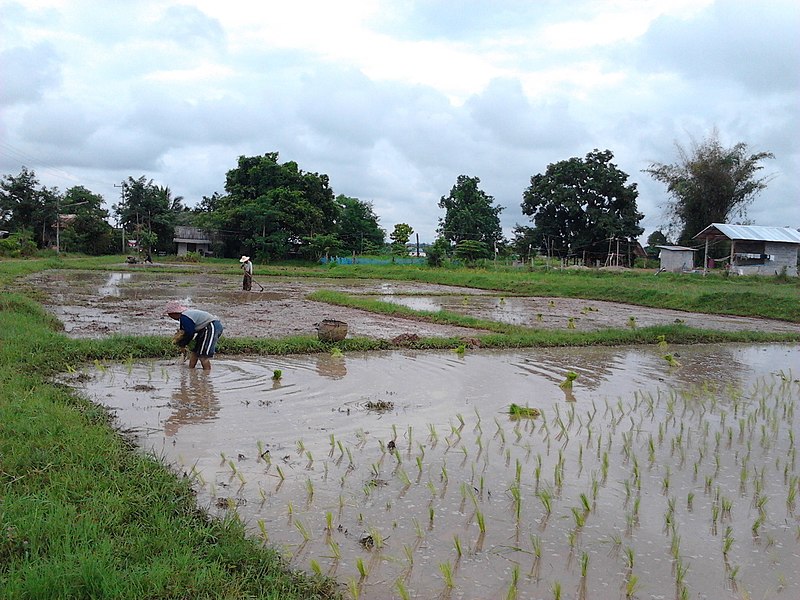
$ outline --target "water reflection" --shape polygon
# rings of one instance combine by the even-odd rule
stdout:
[[[101,296],[120,296],[121,294],[120,284],[131,280],[131,274],[127,273],[110,273],[104,284],[98,287],[98,294]]]
[[[316,367],[317,373],[323,376],[334,380],[343,378],[347,375],[346,360],[344,356],[333,356],[325,354],[316,355]]]
[[[211,374],[202,370],[188,369],[180,369],[180,382],[171,396],[172,415],[164,422],[164,431],[166,436],[174,436],[181,426],[206,422],[215,418],[220,409],[220,404],[211,379]]]

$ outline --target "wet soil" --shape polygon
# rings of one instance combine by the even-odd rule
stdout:
[[[189,306],[203,309],[219,316],[225,327],[226,337],[277,337],[316,334],[315,324],[327,318],[348,322],[350,336],[390,339],[400,335],[459,337],[475,335],[474,329],[427,323],[413,319],[382,315],[307,300],[306,296],[315,290],[326,289],[365,295],[423,310],[445,310],[480,318],[545,329],[564,329],[572,324],[576,330],[591,331],[613,327],[646,326],[682,322],[689,326],[717,330],[742,330],[800,333],[800,324],[762,319],[692,313],[607,302],[559,298],[508,297],[481,290],[412,282],[266,277],[256,278],[264,289],[255,284],[252,292],[241,292],[239,276],[164,273],[153,271],[127,271],[113,272],[60,270],[37,273],[26,280],[44,294],[44,306],[61,320],[68,335],[76,337],[100,337],[111,333],[130,334],[165,334],[175,326],[162,312],[167,300],[180,300]]]
[[[177,361],[130,362],[65,375],[89,397],[112,409],[123,429],[136,434],[139,444],[193,479],[200,504],[216,515],[236,510],[256,537],[267,534],[297,568],[312,569],[316,565],[369,600],[398,597],[396,580],[400,580],[413,598],[507,598],[517,571],[517,598],[551,598],[557,582],[565,598],[622,599],[633,576],[637,598],[674,598],[684,585],[692,599],[781,598],[800,585],[800,500],[789,501],[799,482],[793,442],[800,433],[795,407],[800,399],[800,384],[791,371],[800,361],[797,345],[707,345],[669,348],[682,366],[668,366],[659,348],[568,348],[456,352],[408,351],[217,359],[212,373],[188,369]],[[541,409],[540,418],[513,420],[507,412],[511,402]],[[569,370],[579,374],[570,390],[560,386]],[[446,586],[442,565],[452,573],[453,588]],[[587,576],[580,575],[583,555],[588,563]],[[368,574],[360,577],[359,560]]]

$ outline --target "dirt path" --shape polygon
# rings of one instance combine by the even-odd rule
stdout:
[[[566,329],[571,318],[575,329],[587,331],[630,326],[632,317],[637,326],[669,324],[679,320],[692,327],[722,330],[745,330],[800,333],[800,325],[772,320],[693,313],[577,299],[504,297],[487,291],[412,282],[294,278],[258,278],[265,291],[241,292],[239,277],[209,274],[181,274],[154,272],[46,271],[27,278],[26,282],[45,294],[44,306],[63,322],[66,334],[75,337],[99,337],[113,333],[143,335],[147,334],[164,335],[174,329],[174,322],[162,315],[166,301],[175,299],[218,315],[229,337],[280,337],[315,334],[315,324],[328,317],[348,322],[350,336],[390,339],[401,334],[450,337],[476,335],[473,329],[434,324],[383,315],[306,300],[306,295],[315,290],[328,289],[354,294],[365,294],[417,308],[432,309],[442,308],[467,315],[504,322],[550,329]]]

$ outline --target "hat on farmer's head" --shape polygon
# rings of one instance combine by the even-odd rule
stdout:
[[[165,314],[181,313],[187,310],[186,306],[177,301],[169,301],[165,307]]]
[[[243,255],[240,259],[240,263],[242,263],[246,262],[250,260],[250,258],[249,256],[245,256]]]

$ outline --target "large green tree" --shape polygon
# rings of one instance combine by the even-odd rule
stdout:
[[[379,225],[379,218],[374,214],[372,203],[338,194],[336,201],[341,210],[337,220],[338,230],[338,235],[341,241],[341,248],[348,253],[365,253],[374,252],[381,249],[385,241],[385,232]]]
[[[21,231],[26,230],[30,232],[33,240],[40,249],[55,243],[55,225],[60,197],[57,188],[49,189],[41,186],[34,172],[23,166],[18,175],[4,175],[0,187],[0,223],[2,227],[11,231]]]
[[[545,173],[531,177],[531,185],[523,192],[522,212],[531,217],[535,225],[536,238],[541,248],[546,245],[550,250],[561,255],[604,252],[607,248],[609,239],[630,239],[639,236],[644,230],[638,225],[643,216],[637,209],[638,190],[635,183],[627,183],[628,175],[612,163],[613,155],[610,150],[602,151],[595,149],[583,159],[575,157],[548,165]]]
[[[76,252],[81,252],[91,255],[100,255],[114,252],[116,248],[113,239],[113,230],[108,221],[109,213],[103,206],[104,200],[102,196],[94,193],[82,186],[75,186],[68,189],[61,200],[59,209],[64,221],[64,226],[60,232],[60,249]],[[69,215],[68,219],[63,215]]]
[[[729,148],[723,146],[715,129],[706,140],[699,142],[693,141],[690,148],[686,148],[677,143],[678,161],[672,164],[653,163],[644,171],[666,186],[671,199],[666,206],[671,231],[680,231],[678,243],[689,244],[694,235],[713,222],[724,223],[733,217],[745,217],[747,207],[766,186],[770,177],[757,177],[757,173],[763,168],[761,164],[763,160],[774,157],[773,153],[765,152],[750,153],[747,144],[740,142]]]
[[[122,183],[122,197],[120,202],[112,207],[118,220],[124,228],[129,238],[155,240],[155,249],[167,252],[173,249],[174,229],[178,219],[178,215],[184,211],[181,197],[173,197],[169,188],[155,185],[152,180],[147,180],[144,175],[136,179],[130,177]]]
[[[469,177],[465,175],[460,175],[451,190],[449,195],[441,197],[438,206],[445,210],[445,216],[439,219],[438,233],[452,244],[456,244],[463,240],[471,240],[483,242],[487,247],[494,248],[502,239],[502,229],[500,224],[499,215],[503,207],[493,205],[495,199],[479,188],[480,181],[479,177]]]
[[[329,186],[328,176],[302,171],[295,162],[278,163],[278,152],[252,157],[239,156],[237,167],[228,171],[225,186],[226,194],[204,198],[202,205],[205,212],[197,221],[201,226],[218,231],[223,238],[225,255],[234,256],[240,253],[266,258],[284,257],[293,252],[302,252],[302,246],[316,236],[335,233],[337,219],[340,209],[334,200],[333,192]]]

